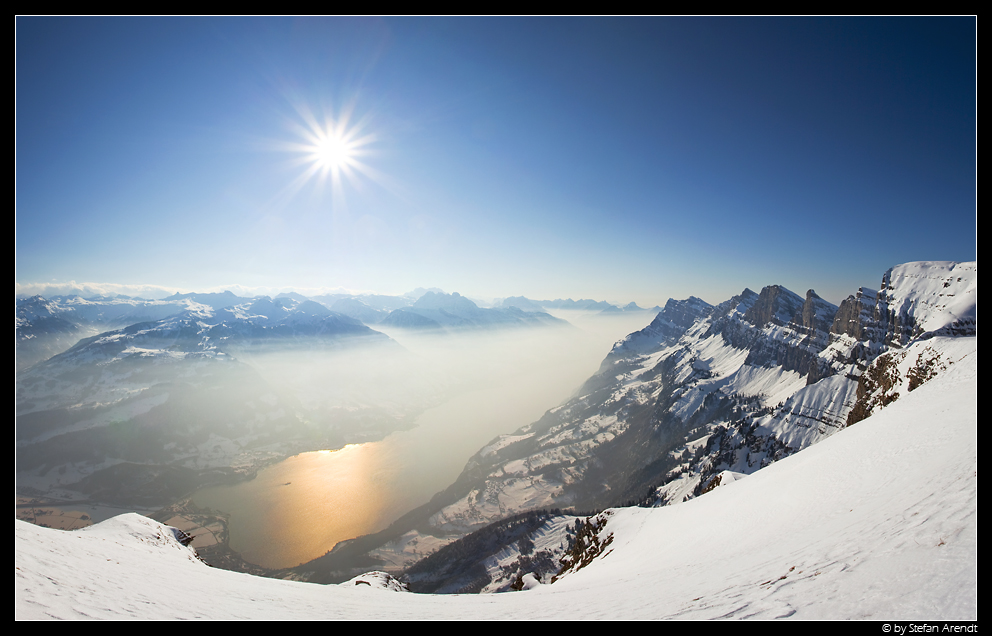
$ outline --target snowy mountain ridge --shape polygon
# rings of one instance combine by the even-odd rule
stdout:
[[[821,441],[889,402],[911,373],[920,381],[937,377],[941,364],[927,345],[938,334],[977,335],[977,263],[922,262],[897,266],[884,273],[880,293],[863,289],[836,307],[810,291],[803,297],[777,285],[757,293],[747,289],[715,308],[696,298],[669,302],[651,324],[619,341],[593,377],[568,402],[548,411],[540,420],[490,442],[468,462],[461,478],[408,519],[412,527],[391,529],[369,555],[400,571],[446,543],[495,522],[530,510],[568,508],[591,510],[636,503],[661,506],[687,501],[701,494],[724,470],[745,476]],[[328,564],[314,562],[311,568],[318,572]],[[879,371],[894,365],[900,374]]]

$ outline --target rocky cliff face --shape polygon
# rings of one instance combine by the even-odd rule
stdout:
[[[769,401],[740,411],[741,417],[708,423],[706,434],[693,443],[690,439],[680,454],[686,460],[669,475],[674,477],[656,491],[653,502],[662,505],[697,496],[704,483],[719,471],[728,469],[746,474],[801,449],[893,402],[911,383],[914,388],[940,370],[939,353],[921,353],[921,343],[938,336],[968,336],[977,334],[977,263],[919,262],[894,267],[883,274],[880,291],[862,288],[831,312],[828,306],[817,308],[812,321],[808,318],[817,298],[809,291],[802,313],[789,324],[796,337],[805,332],[805,337],[738,338],[729,342],[748,346],[746,365],[759,365],[805,375],[806,384],[777,404]],[[751,310],[750,316],[770,316],[767,308],[760,313]]]
[[[942,341],[949,339],[945,336],[934,336],[917,340],[905,348],[887,352],[874,359],[858,380],[855,401],[847,416],[846,424],[850,426],[862,420],[947,370],[954,361],[955,355],[953,347]]]
[[[804,302],[802,298],[781,286],[774,285],[763,288],[754,303],[743,315],[744,320],[758,327],[764,327],[770,323],[781,326],[794,322],[794,317],[799,316],[801,322],[801,315]]]
[[[907,346],[911,341],[939,335],[960,336],[977,334],[977,263],[928,262],[924,261],[895,267],[884,273],[879,292],[862,288],[856,296],[851,296],[843,302],[831,328],[831,333],[850,336],[859,341],[868,341],[876,346],[876,351],[882,348]]]
[[[812,331],[829,332],[839,308],[821,298],[810,288],[807,292],[800,314],[791,321],[812,333]]]

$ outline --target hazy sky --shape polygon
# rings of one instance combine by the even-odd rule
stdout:
[[[512,19],[490,18],[16,18],[16,283],[77,282],[157,285],[191,291],[239,286],[309,290],[338,287],[392,293],[433,286],[467,295],[593,298],[649,305],[694,294],[714,304],[743,289],[779,283],[801,294],[811,287],[835,303],[862,285],[876,287],[885,268],[912,260],[976,260],[976,18],[576,18]],[[342,130],[344,143],[318,154],[317,138],[335,139]]]

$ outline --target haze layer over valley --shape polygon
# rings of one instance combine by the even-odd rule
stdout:
[[[613,341],[650,319],[649,312],[633,310],[602,313],[602,307],[558,311],[560,317],[515,308],[481,308],[456,294],[419,292],[446,326],[373,327],[300,297],[242,299],[231,294],[189,294],[158,301],[122,298],[84,300],[78,297],[18,300],[18,360],[28,359],[17,380],[18,494],[47,500],[140,507],[143,511],[170,504],[202,490],[193,500],[229,516],[232,547],[265,567],[289,567],[322,555],[338,541],[379,530],[457,477],[467,457],[492,436],[534,420],[550,405],[560,403],[595,369]],[[348,450],[301,457],[293,463],[321,461],[331,474],[342,461],[359,463],[337,482],[305,470],[280,477],[278,492],[266,495],[252,490],[267,481],[253,479],[259,469],[301,451]],[[45,329],[56,317],[74,329],[70,333],[87,333],[136,319],[145,321],[85,338],[58,356],[29,366],[31,354],[58,341],[67,328]],[[420,311],[417,298],[363,299]],[[320,487],[311,491],[303,475],[309,472]]]

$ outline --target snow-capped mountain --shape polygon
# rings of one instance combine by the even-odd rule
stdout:
[[[362,300],[355,298],[339,298],[329,305],[332,310],[349,316],[358,320],[367,325],[376,324],[389,314],[389,311],[372,307]]]
[[[292,348],[337,347],[352,346],[357,342],[364,344],[389,342],[388,337],[367,327],[358,320],[331,310],[318,302],[288,298],[273,299],[261,296],[249,302],[203,314],[189,315],[204,325],[205,346],[214,346],[227,351],[243,353],[265,347]]]
[[[198,361],[230,361],[232,355],[256,352],[276,343],[281,349],[293,346],[338,348],[359,343],[389,343],[386,336],[312,301],[276,300],[264,297],[230,307],[216,310],[202,304],[161,320],[137,323],[81,340],[72,347],[19,377],[16,392],[19,415],[67,405],[81,406],[94,401],[107,404],[107,396],[86,398],[80,392],[92,394],[94,384],[106,386],[108,390],[128,395],[135,391],[126,381],[138,367],[163,366],[168,369],[173,365]],[[53,388],[51,379],[71,372],[98,376],[82,383],[73,377]]]
[[[61,296],[48,299],[39,296],[15,299],[15,363],[18,370],[26,368],[66,350],[82,339],[108,330],[142,322],[159,320],[200,306],[192,294],[162,300],[150,300],[120,296],[109,298],[82,298],[78,296]],[[239,299],[228,291],[224,296],[230,305]]]
[[[808,291],[803,297],[780,286],[769,286],[756,293],[748,289],[714,308],[695,298],[670,302],[648,327],[621,340],[574,398],[548,412],[540,420],[494,440],[470,459],[457,482],[384,532],[339,547],[325,557],[299,569],[331,578],[343,576],[359,552],[365,552],[396,569],[408,566],[442,545],[445,534],[451,540],[517,514],[538,509],[572,508],[582,511],[635,503],[658,506],[688,501],[710,488],[721,473],[748,475],[833,435],[880,405],[890,404],[903,385],[915,388],[945,370],[948,358],[934,338],[977,336],[977,263],[923,262],[897,266],[884,274],[879,292],[863,289],[837,307]]]
[[[183,311],[196,309],[202,306],[214,307],[229,306],[251,300],[239,297],[229,292],[216,294],[176,294],[165,299],[153,300],[123,296],[83,298],[77,295],[52,297],[49,301],[56,307],[60,315],[76,322],[94,325],[104,329],[125,326],[139,322],[146,322],[159,320]]]
[[[854,426],[762,470],[682,504],[657,508],[610,509],[577,525],[538,519],[538,530],[514,538],[514,548],[525,538],[533,555],[559,545],[569,531],[584,538],[559,563],[562,570],[553,585],[529,572],[519,577],[519,592],[494,595],[405,594],[393,578],[372,572],[332,586],[260,578],[205,566],[170,527],[130,513],[80,531],[64,532],[15,521],[15,619],[228,619],[555,620],[628,619],[977,620],[977,336],[958,338],[936,337],[930,342],[946,361],[947,370]],[[490,566],[499,570],[499,554]]]
[[[40,296],[36,296],[15,301],[15,366],[18,371],[48,358],[69,348],[82,337],[89,334],[81,328],[79,323],[62,316],[58,305]]]

